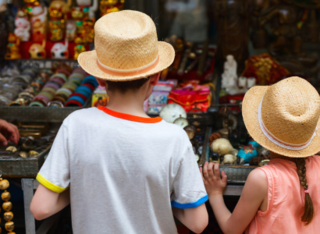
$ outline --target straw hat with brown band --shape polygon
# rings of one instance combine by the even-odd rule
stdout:
[[[320,125],[319,121],[320,113],[320,100],[319,95],[315,88],[307,81],[298,77],[290,77],[279,82],[271,86],[257,86],[250,89],[246,94],[243,101],[242,111],[245,124],[250,135],[260,144],[269,150],[281,155],[293,158],[304,158],[315,154],[320,151]]]
[[[158,42],[156,28],[152,19],[147,15],[137,11],[125,10],[118,12],[110,13],[100,18],[96,23],[94,28],[95,38],[95,50],[81,53],[78,58],[78,62],[83,69],[90,74],[98,78],[111,81],[130,81],[148,77],[162,71],[171,65],[175,57],[175,52],[172,46],[165,42]]]

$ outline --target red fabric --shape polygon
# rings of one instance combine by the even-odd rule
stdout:
[[[185,94],[182,94],[171,92],[168,97],[168,103],[176,103],[180,105],[188,112],[194,108],[201,109],[201,111],[206,112],[211,103],[211,94],[209,93],[197,94],[196,92],[192,91],[186,91]]]

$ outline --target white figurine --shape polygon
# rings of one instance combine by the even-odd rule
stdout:
[[[51,54],[52,58],[59,59],[68,59],[69,55],[68,50],[68,40],[66,39],[64,44],[60,42],[55,43],[51,50]]]
[[[16,29],[14,31],[15,35],[20,38],[21,41],[28,41],[30,37],[30,22],[29,22],[27,17],[16,17],[15,19],[15,23]]]
[[[83,7],[91,6],[90,8],[89,9],[89,19],[94,19],[95,17],[95,12],[97,11],[98,7],[98,0],[93,0],[93,2],[92,7],[91,5],[91,0],[77,0],[77,3],[79,7],[83,8]]]
[[[47,8],[40,5],[33,7],[33,11],[32,9],[33,14],[31,18],[32,26],[32,33],[35,34],[40,34],[45,35],[46,20],[47,12]]]
[[[256,85],[256,79],[253,77],[251,77],[247,79],[247,88],[249,89]]]
[[[245,77],[239,77],[238,81],[238,85],[239,89],[241,89],[246,90],[247,86],[247,78]]]
[[[226,89],[227,92],[231,94],[236,93],[238,92],[237,83],[237,63],[234,58],[233,55],[229,55],[227,56],[227,60],[224,64],[224,72],[222,75],[222,83],[221,87]]]
[[[75,22],[71,20],[69,20],[68,22],[67,20],[66,31],[66,37],[69,41],[73,41],[75,37],[76,33],[76,31],[77,27]]]

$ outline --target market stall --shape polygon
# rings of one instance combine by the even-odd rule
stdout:
[[[0,168],[3,178],[28,178],[23,184],[29,204],[33,190],[37,185],[33,179],[43,163],[61,123],[71,113],[82,108],[105,106],[108,102],[108,96],[105,90],[98,85],[94,78],[77,66],[76,60],[79,54],[94,47],[94,23],[104,14],[134,7],[149,14],[158,22],[157,26],[159,37],[172,45],[177,53],[173,65],[161,73],[161,79],[144,105],[145,112],[152,116],[160,115],[165,121],[178,125],[186,131],[193,146],[196,161],[200,167],[207,161],[219,162],[228,176],[228,186],[224,195],[239,196],[248,175],[253,169],[269,162],[269,152],[251,139],[243,123],[241,111],[241,102],[247,90],[256,85],[269,85],[291,75],[298,75],[306,79],[319,89],[318,72],[318,54],[313,51],[319,48],[318,17],[315,11],[320,5],[314,1],[284,3],[280,2],[272,6],[262,1],[244,2],[240,0],[192,1],[155,1],[151,8],[149,1],[99,0],[71,1],[56,0],[49,2],[24,0],[23,4],[0,2],[0,117],[18,126],[21,137],[19,143],[0,147]],[[35,226],[29,228],[29,233],[35,233]]]

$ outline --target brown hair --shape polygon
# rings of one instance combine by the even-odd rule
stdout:
[[[106,81],[108,89],[108,90],[112,91],[116,91],[115,90],[122,92],[120,93],[125,93],[130,90],[135,91],[139,89],[148,81],[150,77],[145,78],[131,81],[118,82],[110,81]]]
[[[305,223],[305,225],[308,225],[313,220],[314,214],[314,210],[313,203],[309,194],[310,193],[305,193],[305,201],[304,212],[301,218],[301,221]],[[295,162],[297,166],[297,172],[299,177],[300,183],[304,190],[308,190],[308,185],[306,175],[305,159],[303,158],[297,158]]]

